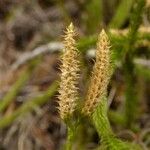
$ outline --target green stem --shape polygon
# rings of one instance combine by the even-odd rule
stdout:
[[[105,98],[104,97],[101,101],[101,102],[95,111],[93,115],[93,122],[98,133],[101,138],[101,147],[98,149],[103,150],[133,150],[133,149],[137,150],[141,150],[141,148],[137,145],[126,142],[121,141],[120,139],[116,138],[111,128],[107,115],[107,99]]]
[[[36,60],[32,60],[28,62],[28,65],[26,69],[20,74],[19,78],[14,84],[11,88],[11,90],[5,95],[3,99],[0,100],[0,112],[3,112],[14,99],[15,101],[15,98],[19,92],[20,92],[22,88],[28,80],[36,67],[40,61],[40,59],[34,59]]]
[[[73,116],[71,116],[65,120],[65,122],[67,126],[67,136],[66,143],[64,147],[65,150],[72,150],[75,142],[76,142],[77,135],[79,126],[80,120],[77,120],[80,118],[76,118],[76,120],[74,120]]]
[[[124,23],[128,17],[133,3],[135,1],[133,0],[122,0],[118,7],[116,12],[112,19],[112,20],[109,25],[110,28],[120,28]]]
[[[6,108],[14,99],[20,91],[23,86],[29,78],[31,74],[31,71],[27,70],[26,70],[23,72],[22,73],[19,78],[13,86],[12,86],[10,91],[6,94],[2,100],[0,100],[0,112],[3,112]]]
[[[49,99],[49,98],[53,96],[56,91],[56,90],[58,86],[59,85],[55,82],[48,88],[49,89],[42,94],[42,95],[26,101],[26,102],[11,114],[7,116],[3,116],[5,117],[1,118],[0,123],[0,129],[4,128],[8,126],[15,120],[19,117],[27,113],[32,111],[35,107],[40,106],[46,103]]]
[[[65,150],[72,150],[73,149],[73,145],[75,136],[75,133],[73,128],[68,127],[67,138],[66,146]]]
[[[97,131],[100,136],[105,138],[106,137],[113,136],[113,133],[108,119],[107,114],[107,99],[105,98],[103,98],[100,103],[99,105],[93,114],[93,121]]]
[[[126,122],[126,126],[129,128],[131,128],[136,118],[137,114],[137,110],[138,106],[137,107],[138,100],[136,94],[137,96],[136,89],[137,91],[136,82],[136,78],[135,69],[133,61],[134,54],[135,50],[134,49],[135,43],[137,40],[138,33],[138,29],[140,25],[141,21],[141,16],[144,9],[145,4],[145,0],[137,0],[135,3],[132,15],[131,14],[130,24],[130,28],[127,42],[125,46],[125,52],[123,66],[124,64],[124,70],[126,86],[126,97],[125,110]]]

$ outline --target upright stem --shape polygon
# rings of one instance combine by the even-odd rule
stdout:
[[[126,85],[126,103],[125,107],[126,125],[127,127],[131,128],[136,118],[137,114],[137,103],[138,103],[136,95],[137,95],[136,92],[137,89],[136,84],[136,78],[135,69],[133,61],[134,55],[134,46],[137,39],[138,28],[139,28],[142,18],[142,14],[144,10],[145,2],[145,0],[137,0],[136,2],[135,0],[133,11],[130,20],[130,28],[126,45],[125,44],[125,49],[126,49],[123,63],[124,67],[123,66],[124,70]]]
[[[93,122],[98,133],[101,138],[102,142],[100,149],[103,150],[135,150],[133,149],[137,150],[141,150],[141,149],[138,145],[126,142],[121,141],[120,139],[116,138],[111,128],[107,115],[107,102],[106,98],[102,98],[104,99],[101,99],[101,102],[95,111],[93,115]]]
[[[95,126],[98,133],[101,137],[106,137],[113,136],[113,132],[110,125],[107,115],[107,99],[105,98],[103,98],[100,103],[99,105],[93,114],[93,121]]]
[[[74,139],[75,133],[74,135],[74,130],[72,128],[68,127],[67,139],[66,146],[65,150],[72,150]]]
[[[125,108],[126,126],[130,128],[132,127],[134,121],[135,121],[137,114],[137,106],[138,102],[137,95],[136,79],[136,76],[134,72],[134,66],[131,58],[130,57],[126,57],[127,61],[128,60],[124,65],[125,74],[126,90],[125,92],[126,98]]]

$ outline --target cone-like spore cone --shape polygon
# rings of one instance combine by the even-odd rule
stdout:
[[[78,95],[77,86],[79,75],[78,76],[79,68],[79,60],[78,62],[79,56],[78,51],[76,47],[76,43],[74,39],[75,35],[74,27],[72,23],[71,23],[67,29],[65,33],[64,40],[64,48],[61,61],[62,61],[61,70],[62,74],[61,75],[61,79],[59,93],[60,94],[58,98],[59,98],[59,107],[60,117],[63,119],[65,119],[73,113],[75,109],[77,98],[78,100]]]
[[[92,76],[91,77],[89,86],[86,97],[85,102],[85,104],[82,110],[82,112],[86,115],[88,115],[92,113],[106,92],[110,76],[111,76],[110,70],[111,66],[110,59],[110,43],[108,39],[108,37],[104,30],[103,29],[98,38],[96,53],[96,60],[95,64],[93,68]]]

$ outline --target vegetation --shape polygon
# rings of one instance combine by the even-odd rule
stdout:
[[[90,150],[94,149],[107,150],[148,150],[150,147],[150,114],[149,92],[150,90],[150,30],[149,26],[150,22],[149,16],[150,8],[150,4],[149,0],[114,0],[110,1],[96,0],[79,0],[65,1],[61,0],[55,1],[25,1],[22,3],[15,1],[4,1],[0,7],[0,18],[1,22],[0,33],[0,116],[0,149],[16,149],[20,150],[25,149],[38,149],[55,150],[59,149],[68,150]],[[65,29],[64,33],[61,32]]]

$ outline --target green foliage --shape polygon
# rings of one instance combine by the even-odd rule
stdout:
[[[138,0],[134,3],[133,7],[133,11],[131,15],[130,22],[130,29],[128,37],[129,39],[129,44],[128,46],[132,47],[134,44],[136,40],[138,32],[137,32],[142,20],[142,15],[144,10],[145,2],[146,4],[145,0]]]
[[[124,62],[123,61],[124,66],[124,70],[126,86],[126,104],[125,108],[126,118],[126,123],[128,127],[131,127],[133,123],[137,116],[137,103],[138,103],[137,99],[136,78],[135,69],[133,61],[134,53],[134,49],[135,43],[137,39],[138,28],[139,28],[141,21],[141,19],[145,4],[145,0],[137,0],[134,5],[134,6],[130,21],[130,29],[129,31],[127,43],[125,45]]]
[[[107,115],[107,110],[108,106],[107,104],[107,100],[108,99],[104,98],[102,100],[101,98],[101,103],[99,105],[96,109],[93,115],[93,122],[98,133],[101,138],[101,143],[100,150],[133,150],[133,149],[137,150],[141,150],[141,148],[137,145],[126,142],[124,142],[119,139],[115,137],[114,133],[113,133],[111,128],[110,125]]]
[[[89,4],[88,2],[86,8],[87,14],[86,19],[85,19],[87,27],[88,34],[89,33],[95,33],[100,26],[102,17],[102,0],[91,0],[93,1],[89,1]]]
[[[110,137],[105,139],[101,142],[103,142],[102,145],[99,150],[142,150],[140,147],[135,144],[131,144],[127,142],[124,142],[114,137]]]
[[[34,110],[35,107],[38,107],[46,103],[49,99],[49,98],[53,96],[56,91],[57,87],[58,87],[58,83],[54,82],[48,89],[48,90],[44,92],[41,96],[38,96],[32,99],[27,100],[26,102],[11,114],[3,117],[2,119],[1,117],[0,124],[0,129],[4,128],[8,126],[15,120],[19,117]]]
[[[17,81],[11,88],[10,92],[7,93],[1,101],[0,99],[0,112],[4,111],[7,106],[12,102],[20,91],[22,87],[26,82],[28,80],[31,73],[31,71],[24,71],[21,75],[19,79]]]
[[[112,34],[114,33],[109,32],[109,35],[113,51],[115,59],[116,60],[121,60],[125,52],[123,51],[126,51],[125,46],[127,42],[128,38],[128,37],[127,33],[126,35]],[[97,34],[94,35],[83,37],[82,38],[78,40],[77,47],[80,51],[80,52],[85,53],[87,52],[87,50],[93,47],[95,47],[97,39]],[[139,32],[137,33],[136,44],[137,46],[141,46],[144,41],[146,40],[150,40],[150,34],[149,34],[145,32],[141,33],[143,32]]]
[[[89,48],[96,44],[97,36],[95,35],[87,37],[85,37],[82,38],[78,41],[77,46],[77,47],[80,51],[85,53],[87,50]]]
[[[116,12],[115,13],[115,14],[112,19],[112,20],[109,25],[110,28],[120,28],[125,22],[129,15],[132,5],[134,1],[135,0],[122,0],[119,5]]]
[[[0,100],[0,112],[3,112],[6,108],[15,98],[20,91],[21,89],[25,84],[26,83],[33,72],[34,68],[36,67],[37,63],[36,61],[31,61],[29,67],[28,65],[27,69],[24,70],[19,77],[19,78],[13,86],[12,86],[10,91],[6,94],[2,100]]]
[[[19,78],[14,84],[11,88],[11,90],[3,97],[4,98],[0,100],[0,112],[3,112],[7,107],[15,98],[19,92],[20,92],[22,88],[29,79],[37,65],[38,65],[40,61],[40,57],[37,59],[29,61],[29,63],[27,67],[21,74],[19,77]]]

